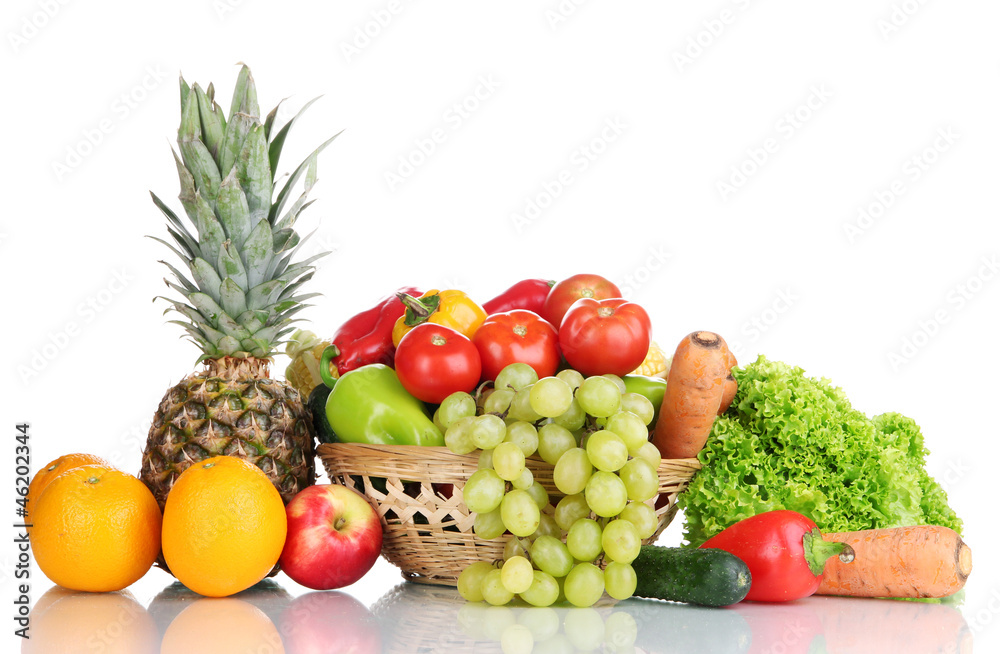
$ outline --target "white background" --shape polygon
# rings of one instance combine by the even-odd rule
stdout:
[[[0,218],[0,254],[5,288],[3,430],[30,421],[34,467],[74,450],[99,454],[136,473],[150,418],[165,390],[193,369],[197,352],[162,315],[166,248],[145,236],[167,237],[162,217],[148,198],[151,189],[180,211],[171,149],[179,119],[177,76],[216,86],[219,103],[227,110],[239,60],[251,65],[264,112],[284,98],[283,120],[314,96],[323,96],[294,127],[281,170],[288,173],[321,139],[346,130],[320,158],[316,201],[299,222],[304,233],[316,229],[311,250],[331,249],[310,286],[324,294],[304,315],[313,331],[327,336],[346,318],[398,286],[460,287],[483,302],[519,279],[593,272],[611,278],[651,313],[656,339],[669,347],[695,328],[719,331],[746,362],[763,353],[832,380],[868,415],[894,409],[918,420],[931,452],[927,466],[946,486],[976,557],[964,611],[980,652],[998,635],[998,573],[991,545],[995,493],[998,301],[1000,290],[996,181],[1000,175],[997,77],[1000,70],[996,2],[884,0],[814,4],[783,0],[694,3],[530,2],[344,3],[187,0],[157,4],[10,0],[0,15],[4,205]],[[350,592],[368,606],[399,580],[396,570],[383,562]],[[0,547],[5,602],[13,598],[16,549]],[[155,569],[139,585],[149,597],[171,580]],[[13,496],[13,437],[0,486]],[[50,584],[34,569],[33,600]],[[662,542],[679,542],[679,519]]]

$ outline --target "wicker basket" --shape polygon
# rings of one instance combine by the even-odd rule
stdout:
[[[400,568],[405,579],[430,584],[455,585],[459,574],[469,564],[482,560],[501,560],[506,537],[488,541],[476,537],[473,532],[474,515],[463,504],[461,491],[467,478],[477,470],[478,454],[458,455],[443,447],[325,443],[319,445],[317,451],[333,483],[340,483],[354,488],[366,495],[381,518],[384,534],[382,553],[386,559]],[[676,513],[676,500],[700,466],[696,459],[671,459],[661,461],[659,468],[659,495],[656,502],[658,530],[645,543],[654,542]],[[553,467],[534,455],[526,461],[536,480],[544,486],[552,498],[561,497],[552,480]],[[446,485],[453,485],[455,492],[448,495]]]

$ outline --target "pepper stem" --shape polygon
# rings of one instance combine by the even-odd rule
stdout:
[[[332,359],[340,356],[340,352],[336,345],[331,343],[322,352],[319,370],[320,375],[325,385],[332,389],[336,382],[336,380],[331,373],[330,366]]]
[[[438,309],[440,302],[440,296],[436,293],[420,298],[416,298],[408,294],[399,291],[395,296],[405,305],[406,309],[404,320],[404,324],[411,327],[426,322],[431,315]]]
[[[855,553],[852,547],[846,543],[838,542],[831,542],[823,540],[821,532],[816,528],[803,535],[803,543],[806,561],[812,573],[817,576],[822,574],[827,560],[834,556],[838,556],[843,563],[851,563],[854,559]]]

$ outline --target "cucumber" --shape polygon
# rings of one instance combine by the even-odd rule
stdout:
[[[751,576],[748,567],[741,559],[726,551],[718,549],[703,549],[671,548],[654,545],[643,545],[637,558],[632,562],[637,578],[635,596],[690,603],[706,606],[727,606],[741,601],[750,590]]]
[[[332,443],[337,442],[337,438],[327,418],[325,408],[327,399],[330,393],[331,389],[324,384],[320,384],[312,390],[307,401],[307,405],[311,412],[313,426],[320,443]]]

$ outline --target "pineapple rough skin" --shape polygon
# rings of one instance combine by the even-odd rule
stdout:
[[[247,459],[264,471],[278,490],[286,504],[299,492],[315,482],[314,435],[309,412],[295,388],[282,381],[249,376],[261,374],[258,366],[247,366],[242,374],[220,376],[217,369],[210,369],[186,378],[167,392],[155,413],[143,457],[140,479],[150,488],[162,510],[171,487],[179,475],[193,463],[217,455],[234,455]]]

